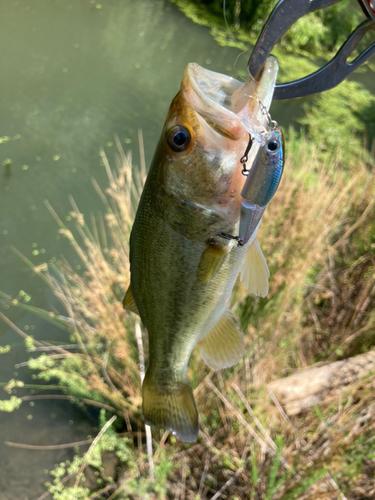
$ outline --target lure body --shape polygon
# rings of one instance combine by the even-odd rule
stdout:
[[[283,139],[281,129],[277,128],[276,131],[272,132],[263,146],[261,146],[253,164],[249,172],[244,186],[241,192],[241,210],[239,236],[241,244],[245,244],[254,236],[263,214],[268,204],[274,195],[280,182],[283,170],[284,160],[284,156]]]

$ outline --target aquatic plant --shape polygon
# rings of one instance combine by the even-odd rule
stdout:
[[[147,341],[136,316],[123,311],[121,302],[129,281],[128,240],[135,209],[145,176],[144,159],[138,172],[132,170],[130,155],[125,155],[118,141],[119,154],[115,171],[111,170],[103,153],[110,186],[103,192],[94,180],[94,186],[103,203],[104,215],[88,224],[72,198],[71,222],[66,225],[48,204],[59,227],[59,233],[70,241],[81,261],[83,271],[79,273],[64,260],[35,267],[24,258],[38,276],[50,286],[61,303],[61,311],[43,311],[34,307],[25,290],[14,299],[2,293],[2,301],[11,307],[22,307],[63,328],[70,336],[74,349],[53,345],[19,331],[25,338],[31,357],[28,362],[45,394],[26,393],[20,397],[21,381],[12,380],[4,387],[8,392],[17,389],[17,395],[0,403],[0,410],[13,411],[22,403],[38,397],[48,397],[48,387],[61,389],[63,396],[80,405],[95,405],[101,408],[99,432],[86,453],[77,450],[73,460],[59,464],[52,472],[46,487],[55,500],[111,498],[234,498],[271,499],[354,498],[360,494],[371,498],[375,460],[372,444],[375,433],[373,397],[374,376],[370,374],[315,409],[306,410],[301,416],[288,416],[267,387],[268,382],[320,361],[341,359],[373,348],[375,341],[375,269],[374,178],[364,162],[344,159],[338,153],[321,163],[319,153],[320,146],[290,130],[288,136],[288,158],[279,190],[266,212],[259,239],[271,270],[270,293],[264,300],[245,294],[241,284],[237,284],[232,300],[232,308],[239,316],[245,332],[246,356],[237,367],[219,372],[210,371],[196,355],[192,357],[189,372],[201,418],[198,443],[190,445],[180,443],[166,432],[153,431],[152,451],[141,417],[140,386],[144,345],[147,354]]]

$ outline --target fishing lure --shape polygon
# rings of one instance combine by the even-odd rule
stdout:
[[[274,195],[279,185],[283,171],[284,161],[284,151],[283,138],[281,130],[278,126],[274,131],[271,132],[265,144],[261,146],[250,170],[244,166],[242,173],[247,176],[245,184],[241,192],[241,212],[238,244],[244,245],[255,235],[262,216],[268,204]]]

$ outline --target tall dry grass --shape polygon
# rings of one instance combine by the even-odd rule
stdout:
[[[364,162],[357,162],[356,167],[345,173],[339,154],[322,164],[319,159],[319,147],[304,140],[294,155],[289,155],[286,161],[284,177],[280,188],[267,209],[259,234],[259,239],[271,270],[270,291],[265,300],[253,298],[242,294],[242,289],[236,294],[237,302],[235,306],[244,324],[248,324],[249,337],[252,346],[253,378],[254,383],[263,383],[273,378],[287,375],[296,369],[306,367],[315,361],[340,359],[340,344],[353,345],[353,341],[359,338],[361,325],[368,334],[369,342],[365,345],[368,350],[374,343],[374,278],[372,272],[375,268],[374,249],[375,184],[373,175]],[[353,355],[363,351],[357,348],[345,350],[346,355]]]
[[[51,287],[62,306],[62,311],[38,312],[68,328],[76,345],[75,353],[40,341],[37,348],[45,352],[28,363],[42,380],[57,380],[69,396],[87,404],[91,403],[119,416],[130,440],[127,446],[135,467],[122,459],[122,472],[104,487],[79,498],[132,498],[215,499],[219,498],[282,499],[341,499],[374,498],[375,455],[371,451],[375,434],[373,394],[375,379],[370,377],[340,395],[340,400],[289,419],[280,406],[266,391],[264,383],[287,375],[316,361],[335,359],[373,348],[375,339],[374,324],[375,215],[373,175],[360,160],[355,171],[344,171],[339,156],[321,165],[316,147],[306,139],[299,141],[293,138],[280,187],[266,212],[258,237],[271,270],[270,293],[266,299],[250,297],[237,283],[232,300],[232,307],[244,326],[247,352],[244,360],[232,369],[217,373],[210,371],[194,353],[188,369],[201,419],[198,443],[191,445],[179,443],[171,436],[153,431],[155,451],[152,458],[156,478],[150,480],[150,452],[147,460],[140,408],[139,343],[136,337],[136,316],[123,311],[121,302],[129,283],[129,236],[135,209],[145,177],[144,160],[139,173],[132,171],[131,160],[118,143],[119,153],[114,172],[103,157],[110,185],[103,193],[94,180],[94,186],[103,203],[103,215],[97,223],[93,217],[88,225],[73,199],[71,216],[75,221],[75,229],[66,227],[57,214],[49,207],[60,228],[59,232],[71,242],[85,269],[79,274],[66,261],[57,266],[42,265],[34,269]],[[146,477],[141,496],[137,488]],[[143,331],[143,342],[148,345]]]

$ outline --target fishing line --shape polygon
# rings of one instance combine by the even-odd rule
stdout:
[[[240,52],[236,58],[234,63],[233,65],[233,69],[235,69],[237,63],[239,58],[244,54],[249,51],[247,50],[243,50],[245,51]],[[245,82],[247,81],[244,77],[240,75],[240,78]]]
[[[225,7],[226,7],[226,0],[224,0],[223,3],[223,12],[225,24],[228,30],[233,37],[233,34],[227,22]]]
[[[226,1],[227,0],[224,0],[223,3],[223,13],[225,25],[227,28],[233,39],[233,40],[237,41],[236,37],[235,37],[233,32],[230,28],[227,20],[227,16],[225,11]],[[248,48],[248,50],[244,50],[238,54],[233,64],[233,69],[236,69],[236,65],[238,61],[239,58],[249,50]],[[245,79],[242,75],[241,78],[245,83],[246,81]]]
[[[226,0],[224,0],[223,3],[223,15],[226,27],[232,37],[236,42],[237,40],[227,21],[226,10]],[[245,50],[241,52],[240,52],[236,58],[234,63],[233,65],[233,69],[235,69],[237,63],[239,58],[249,50]],[[242,77],[241,75],[241,79],[243,79],[243,81],[247,81]]]

